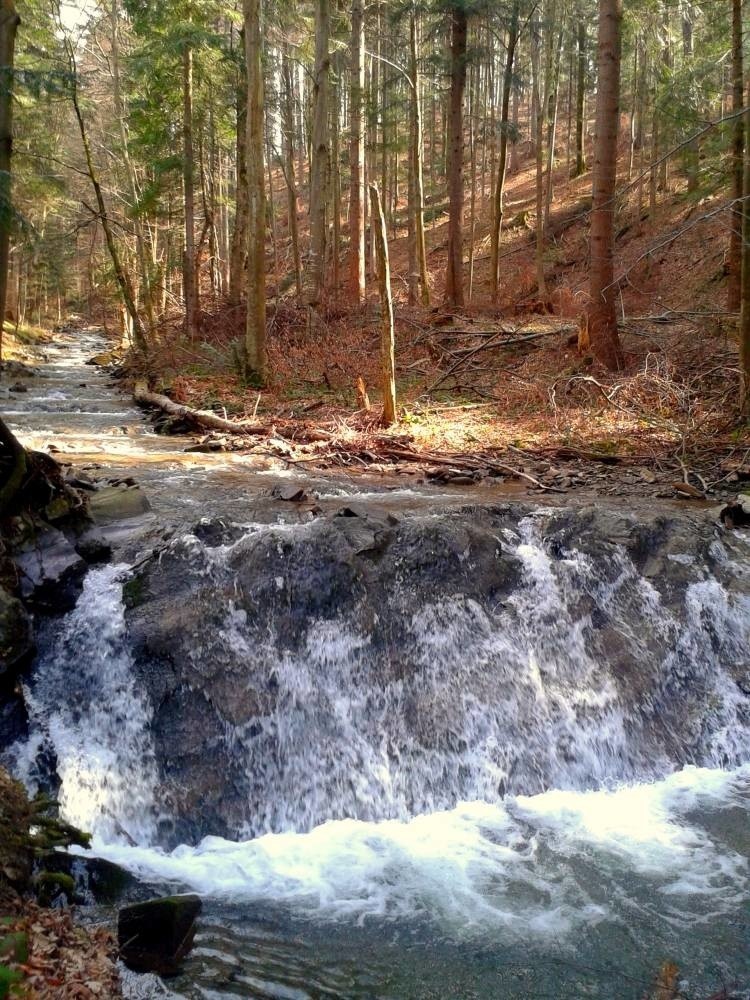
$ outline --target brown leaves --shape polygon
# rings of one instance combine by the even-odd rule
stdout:
[[[116,1000],[121,994],[116,964],[117,950],[115,938],[106,927],[84,927],[76,925],[69,910],[43,909],[30,902],[24,906],[23,913],[7,930],[27,935],[29,946],[29,958],[24,964],[16,966],[25,976],[26,996],[37,1000]]]

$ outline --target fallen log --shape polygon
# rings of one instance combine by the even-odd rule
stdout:
[[[210,411],[200,410],[181,404],[176,403],[167,396],[149,391],[145,381],[138,381],[135,385],[133,394],[135,403],[141,406],[159,409],[166,413],[183,419],[200,427],[216,429],[235,434],[246,435],[263,435],[275,433],[272,426],[232,421],[221,417]]]

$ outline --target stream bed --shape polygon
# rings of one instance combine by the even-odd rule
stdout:
[[[94,832],[94,851],[157,885],[197,891],[205,900],[195,950],[163,994],[198,1000],[223,998],[443,1000],[597,997],[642,1000],[664,962],[676,962],[687,998],[750,997],[750,545],[742,532],[724,538],[705,512],[602,511],[582,497],[574,509],[538,506],[503,486],[438,491],[386,479],[314,475],[250,457],[184,454],[185,440],[157,437],[102,371],[84,364],[102,345],[94,331],[54,343],[26,393],[4,401],[5,416],[24,442],[108,478],[136,477],[152,507],[117,536],[114,565],[90,570],[76,610],[40,629],[40,653],[27,687],[32,735],[14,751],[15,771],[33,786],[42,760],[55,759],[64,817]],[[272,487],[293,481],[314,498],[316,513],[273,499]],[[158,996],[156,985],[127,977],[131,996]]]

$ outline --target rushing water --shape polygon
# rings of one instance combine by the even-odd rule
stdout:
[[[469,600],[415,607],[408,625],[420,692],[409,692],[404,680],[374,686],[366,669],[369,639],[346,621],[312,623],[303,654],[292,657],[266,642],[281,696],[266,734],[231,732],[236,751],[256,786],[244,837],[210,838],[168,852],[156,846],[163,820],[150,706],[138,686],[121,598],[127,565],[91,571],[76,610],[47,629],[29,691],[33,738],[16,752],[16,769],[33,784],[42,747],[54,749],[65,817],[94,832],[94,851],[153,881],[197,890],[207,901],[195,950],[171,990],[186,998],[421,998],[643,997],[664,961],[679,964],[685,996],[706,999],[725,985],[739,996],[750,992],[750,736],[747,699],[726,668],[748,657],[750,605],[707,572],[686,591],[687,617],[678,620],[622,553],[604,579],[585,553],[573,551],[554,564],[530,517],[507,539],[522,568],[522,583],[505,606],[489,611]],[[190,516],[190,498],[232,516],[238,497],[215,500],[219,463],[186,472],[167,445],[152,441],[100,377],[65,362],[64,353],[49,390],[28,403],[35,441],[49,433],[48,412],[68,428],[71,447],[89,430],[101,443],[114,421],[133,421],[127,452],[131,466],[159,454],[146,473],[160,512],[170,506],[165,480],[181,485],[175,521]],[[699,685],[705,708],[695,732],[672,733],[656,754],[648,733],[636,734],[628,707],[589,646],[583,594],[612,614],[625,641],[647,658],[663,647],[663,687]],[[255,662],[259,654],[248,613],[228,604],[220,640],[233,662]],[[220,579],[232,558],[231,545],[207,552],[179,532],[173,544],[194,546]],[[79,424],[69,425],[74,385],[86,380],[98,387]],[[421,724],[436,730],[431,753],[413,744],[410,728]],[[688,765],[677,768],[663,746],[691,747]],[[434,709],[427,720],[407,709],[417,695]],[[154,996],[158,987],[130,978],[133,995]],[[240,547],[280,529],[254,525]]]

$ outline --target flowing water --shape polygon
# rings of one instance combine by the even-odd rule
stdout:
[[[401,634],[416,673],[373,682],[372,663],[384,655],[353,618],[310,622],[295,656],[267,634],[261,644],[252,616],[229,600],[219,633],[194,648],[198,659],[218,642],[226,664],[268,671],[278,692],[273,713],[227,733],[234,757],[248,777],[248,809],[231,838],[211,837],[170,850],[158,846],[167,817],[161,800],[152,706],[139,686],[122,595],[127,563],[90,571],[76,610],[42,630],[40,656],[28,689],[33,735],[15,754],[15,767],[31,784],[38,776],[39,750],[53,749],[65,817],[94,832],[94,850],[153,882],[198,891],[205,900],[196,948],[170,991],[185,998],[432,998],[643,998],[665,960],[680,966],[684,996],[750,995],[750,702],[734,668],[749,660],[750,598],[726,579],[748,574],[743,544],[715,558],[735,562],[721,578],[707,569],[687,588],[680,614],[668,606],[623,551],[605,571],[584,551],[551,552],[532,514],[502,538],[520,568],[520,583],[509,599],[491,610],[469,597],[413,606]],[[100,475],[133,474],[144,484],[154,508],[125,548],[129,558],[166,523],[219,592],[252,547],[309,531],[271,505],[265,493],[284,472],[242,459],[183,455],[178,441],[157,439],[100,373],[81,364],[100,344],[93,335],[81,344],[56,346],[29,396],[13,401],[9,419],[29,444],[54,444],[78,462],[98,464]],[[700,691],[701,718],[686,717],[678,732],[655,732],[664,716],[658,697],[648,706],[629,703],[589,642],[591,615],[603,609],[610,615],[623,642],[645,660],[658,655],[663,704],[679,689]],[[303,482],[324,507],[346,496],[407,515],[436,512],[467,502],[467,496],[310,477]],[[188,528],[207,513],[245,524],[240,539],[207,550]],[[157,986],[129,978],[132,995],[157,996]],[[391,649],[393,665],[407,652]]]

